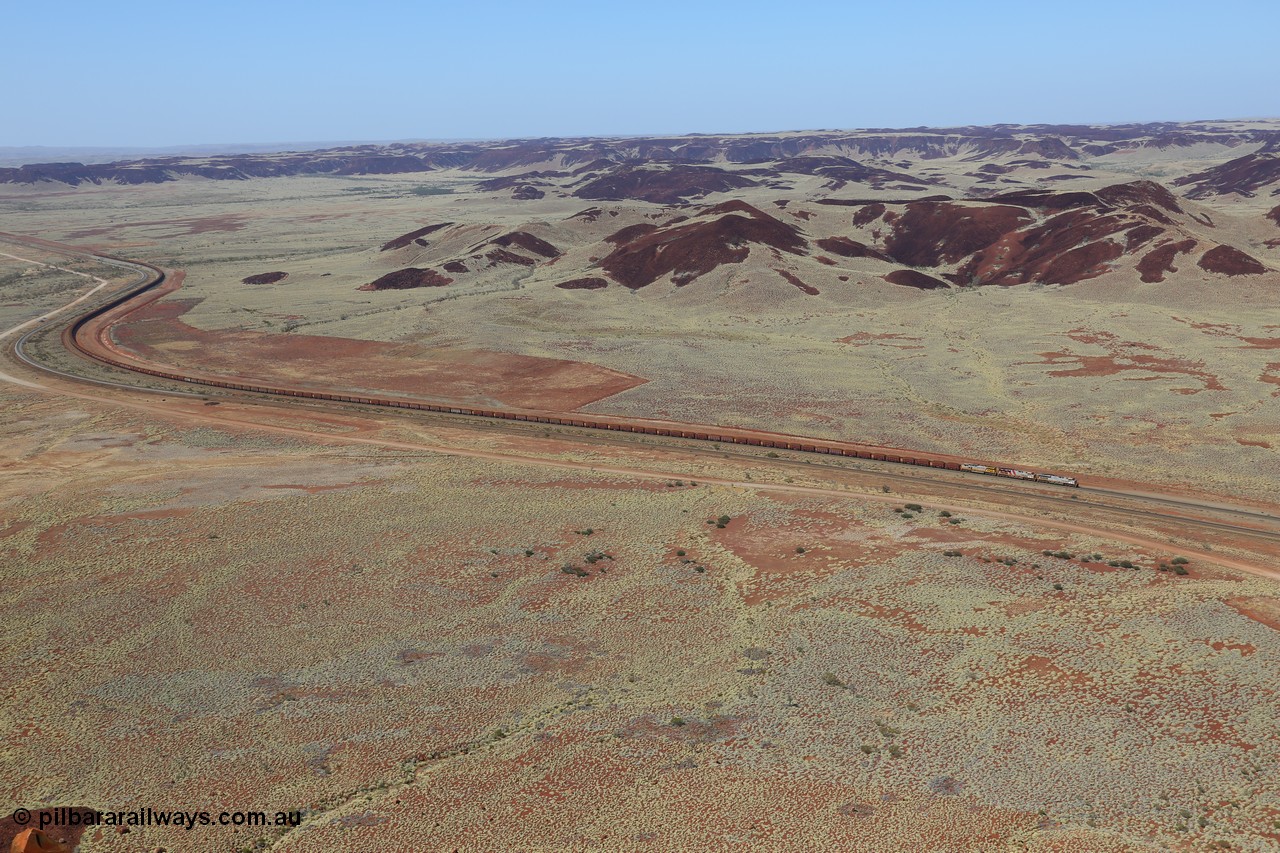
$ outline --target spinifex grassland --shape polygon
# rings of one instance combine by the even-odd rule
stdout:
[[[3,789],[14,805],[307,809],[305,825],[287,832],[88,831],[82,851],[153,849],[796,849],[1263,850],[1280,843],[1280,749],[1275,722],[1280,600],[1274,581],[1231,567],[1276,568],[1266,545],[1188,535],[1171,522],[1048,512],[887,478],[772,459],[358,412],[131,394],[47,380],[7,358],[3,371],[45,387],[0,385],[0,563],[5,611]],[[500,405],[743,425],[989,458],[1273,509],[1280,368],[1280,253],[1270,124],[1060,128],[528,143],[236,160],[246,180],[219,180],[219,163],[148,165],[0,186],[0,228],[184,269],[183,287],[115,329],[116,343],[154,360],[237,376]],[[4,328],[83,293],[87,280],[0,255]],[[118,269],[3,244],[0,251],[124,281]],[[249,175],[273,162],[281,178]]]

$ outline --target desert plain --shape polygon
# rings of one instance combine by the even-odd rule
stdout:
[[[1208,122],[1177,125],[959,128],[652,139],[533,140],[0,169],[0,332],[102,289],[36,326],[18,358],[9,335],[0,374],[0,568],[4,582],[3,793],[13,807],[302,810],[299,827],[95,828],[62,834],[78,850],[1270,850],[1280,848],[1280,560],[1280,416],[1280,123]],[[195,389],[89,362],[63,347],[64,323],[138,278],[109,257],[141,260],[168,271],[167,292],[111,326],[112,345],[142,361],[206,375],[460,405],[738,427],[994,462],[1079,477],[1081,490],[802,454]]]

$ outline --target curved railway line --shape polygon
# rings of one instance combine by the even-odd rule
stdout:
[[[597,442],[634,444],[638,440],[688,450],[714,443],[720,455],[744,458],[758,464],[796,465],[793,460],[766,458],[753,448],[804,453],[806,466],[849,471],[845,459],[960,472],[960,460],[898,449],[770,433],[759,430],[665,423],[631,418],[450,405],[396,397],[343,394],[192,374],[130,358],[111,343],[109,331],[114,323],[166,294],[167,273],[151,264],[102,255],[51,242],[1,233],[2,238],[38,248],[83,256],[138,271],[142,279],[72,320],[61,332],[62,345],[81,358],[138,374],[191,386],[202,386],[245,394],[385,409],[433,413],[477,427],[508,430],[513,426],[568,429],[579,437]],[[1134,518],[1183,525],[1204,533],[1231,533],[1280,543],[1280,528],[1271,513],[1239,507],[1090,486],[1069,490],[984,477],[953,484],[981,490],[982,494],[1016,499],[1030,497],[1069,509],[1100,506],[1080,499],[1088,495],[1120,499],[1187,512],[1210,512],[1231,517],[1230,521],[1190,517],[1181,513],[1134,507],[1109,507]],[[14,354],[30,367],[70,380],[147,394],[204,398],[200,392],[156,389],[77,374],[40,363],[22,349],[28,338],[45,327],[32,320],[33,327],[14,343]],[[925,485],[927,476],[904,468],[874,472],[893,481]],[[1263,523],[1269,529],[1231,522]]]

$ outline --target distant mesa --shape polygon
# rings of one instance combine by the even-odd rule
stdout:
[[[844,184],[856,182],[878,187],[890,182],[923,187],[937,182],[916,177],[906,173],[867,166],[847,157],[837,156],[800,156],[780,160],[769,170],[776,174],[792,173],[819,176],[839,182],[842,188]]]
[[[1257,151],[1179,180],[1195,198],[1232,192],[1255,194],[1280,180],[1280,143],[1268,129],[1153,123],[1105,126],[1053,125],[891,129],[727,136],[507,140],[494,142],[410,143],[350,146],[317,151],[142,158],[103,164],[47,163],[0,169],[0,183],[129,184],[158,183],[180,179],[235,180],[302,175],[384,175],[450,169],[482,173],[517,172],[479,184],[481,191],[543,192],[548,183],[583,178],[591,193],[612,192],[608,197],[672,204],[724,190],[702,184],[716,174],[734,183],[752,176],[717,168],[721,163],[760,167],[758,177],[805,174],[823,178],[833,190],[850,183],[912,189],[941,181],[941,177],[916,168],[933,160],[980,163],[981,182],[995,183],[1012,170],[1056,168],[1059,177],[1083,158],[1152,149],[1166,150],[1205,144],[1222,147],[1260,146]],[[631,174],[638,171],[669,174],[666,178]],[[697,175],[690,170],[709,169],[710,174]],[[642,180],[652,186],[626,184]],[[661,180],[675,182],[664,189]]]
[[[380,251],[389,251],[403,248],[429,234],[454,224],[450,222],[446,222],[428,226],[406,233],[383,244]]]
[[[454,280],[430,269],[406,268],[389,273],[370,283],[357,288],[360,291],[402,290],[429,287],[439,287],[451,284]]]
[[[585,277],[562,282],[557,284],[556,287],[564,289],[586,289],[590,290],[607,288],[608,283],[605,279],[598,277]]]
[[[737,264],[746,260],[753,247],[799,255],[807,253],[808,244],[795,226],[785,223],[742,201],[734,200],[707,209],[691,220],[663,227],[641,224],[625,228],[606,239],[616,247],[599,265],[615,280],[629,288],[640,289],[669,274],[676,286],[684,286],[724,264]]]
[[[636,200],[662,204],[676,204],[712,193],[724,192],[735,189],[757,186],[757,181],[715,167],[678,165],[665,168],[620,166],[603,176],[587,182],[573,193],[576,197],[593,200]]]
[[[884,276],[885,280],[892,284],[926,290],[935,289],[944,289],[949,286],[946,282],[915,270],[901,269],[892,272]]]
[[[545,185],[551,179],[569,178],[573,176],[572,172],[553,170],[545,171],[529,171],[514,175],[490,179],[478,182],[476,186],[480,191],[490,192],[508,189],[518,189],[523,186]]]
[[[1175,186],[1192,186],[1187,196],[1198,199],[1234,193],[1246,197],[1253,197],[1264,188],[1280,182],[1280,140],[1272,140],[1254,153],[1237,158],[1217,166],[1172,181]],[[1280,193],[1280,188],[1271,190],[1273,195]]]
[[[377,146],[366,146],[354,149],[333,149],[318,152],[232,155],[203,158],[161,157],[103,164],[61,163],[30,164],[14,168],[0,168],[0,183],[35,183],[43,181],[57,182],[70,185],[114,183],[129,185],[167,182],[184,178],[199,178],[209,180],[238,180],[295,175],[341,175],[392,174],[429,171],[435,168],[430,161],[433,155],[392,154]]]
[[[273,284],[282,281],[288,277],[288,273],[283,271],[273,271],[249,276],[242,279],[242,284],[253,285]]]
[[[511,198],[515,200],[537,200],[545,197],[545,192],[532,185],[525,184],[515,187],[512,193]]]
[[[1256,275],[1266,273],[1269,269],[1257,260],[1238,249],[1227,245],[1219,245],[1209,250],[1200,258],[1198,265],[1203,269],[1210,272],[1229,276]]]

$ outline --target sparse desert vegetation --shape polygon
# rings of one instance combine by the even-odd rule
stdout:
[[[1273,542],[1247,536],[1274,512],[1280,234],[1270,178],[1272,122],[1194,125],[793,134],[648,140],[643,164],[630,141],[547,140],[167,161],[0,171],[4,229],[135,257],[185,272],[181,285],[112,328],[112,345],[166,364],[292,383],[489,406],[753,427],[1069,471],[1120,496],[993,480],[980,491],[946,473],[773,450],[275,401],[155,385],[147,395],[50,378],[7,356],[0,391],[0,553],[8,618],[0,630],[6,668],[5,790],[16,803],[95,806],[131,802],[304,809],[301,828],[267,832],[215,829],[200,839],[227,849],[342,850],[391,836],[413,849],[1263,850],[1280,843],[1280,741],[1274,723],[1280,620]],[[88,290],[89,281],[41,262],[125,284],[129,274],[99,261],[0,243],[0,313],[5,329]],[[83,833],[82,852],[185,847],[190,835],[157,830]],[[102,377],[62,352],[52,325],[31,351]],[[1141,491],[1206,503],[1131,512]],[[250,175],[272,161],[282,177]]]

